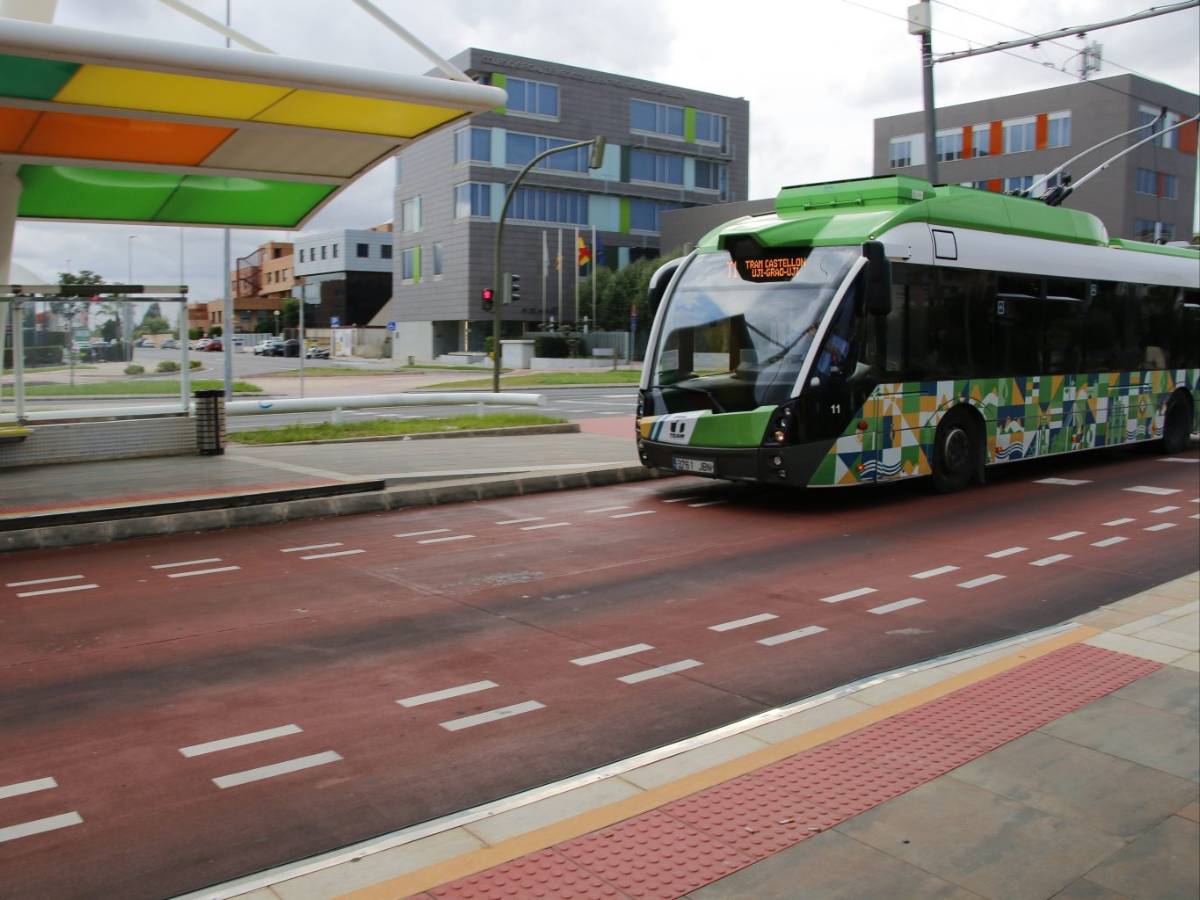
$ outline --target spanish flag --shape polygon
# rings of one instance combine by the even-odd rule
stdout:
[[[577,236],[577,264],[581,269],[589,264],[592,259],[592,253],[585,243],[582,236]]]

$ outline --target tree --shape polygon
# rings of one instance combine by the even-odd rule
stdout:
[[[297,328],[299,324],[300,299],[292,297],[283,298],[280,326],[282,328]]]

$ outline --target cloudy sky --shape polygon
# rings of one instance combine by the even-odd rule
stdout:
[[[439,53],[450,56],[471,45],[747,98],[751,102],[750,197],[772,196],[781,185],[869,175],[873,118],[921,108],[919,41],[906,33],[906,0],[765,0],[733,6],[708,0],[609,0],[571,5],[557,0],[424,0],[375,0]],[[232,0],[234,27],[280,54],[384,70],[422,73],[428,64],[348,0]],[[21,222],[16,233],[14,260],[52,281],[63,270],[91,269],[114,281],[127,280],[129,248],[133,247],[133,279],[142,283],[175,283],[180,271],[180,228]],[[1146,0],[1007,0],[956,0],[952,3],[933,2],[934,50],[939,53],[1116,17],[1148,7]],[[936,69],[938,105],[1065,84],[1075,80],[1082,41],[1071,36],[1057,43],[944,64]],[[1197,41],[1200,14],[1195,9],[1094,33],[1104,47],[1103,77],[1130,71],[1195,92],[1200,83]],[[59,0],[56,23],[217,46],[224,39],[153,0]],[[308,231],[373,225],[391,219],[392,166],[386,162],[351,187],[309,224]],[[221,231],[193,228],[183,232],[184,276],[194,298],[212,299],[221,295]],[[275,236],[288,240],[291,232],[233,231],[234,257]],[[191,4],[216,18],[224,17],[224,0],[191,0]]]

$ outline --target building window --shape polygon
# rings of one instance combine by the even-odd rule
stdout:
[[[332,250],[331,254],[334,259],[338,258],[338,246],[336,243],[332,245],[331,250]]]
[[[674,106],[636,99],[630,99],[630,131],[673,136],[681,139],[684,135],[684,111],[682,107]]]
[[[513,132],[506,134],[506,164],[510,166],[524,166],[538,154],[554,148],[568,145],[575,141]],[[580,147],[570,151],[556,153],[541,161],[536,168],[561,171],[584,173],[588,171],[588,147]]]
[[[415,196],[401,202],[401,214],[400,231],[404,233],[414,233],[421,230],[421,196]]]
[[[1030,119],[1016,120],[1004,123],[1003,127],[1004,141],[1004,153],[1009,154],[1034,150],[1036,145],[1036,119]]]
[[[418,247],[412,247],[403,250],[401,254],[401,275],[402,281],[409,282],[415,281],[417,276],[417,269]]]
[[[974,158],[990,156],[990,125],[986,123],[972,126],[972,155]]]
[[[385,244],[380,246],[380,256],[384,259],[393,259],[393,248],[391,244]]]
[[[490,184],[474,182],[466,182],[455,187],[455,218],[480,217],[490,217],[490,199],[491,195]]]
[[[1177,176],[1146,169],[1137,168],[1135,179],[1135,189],[1137,193],[1168,199],[1176,199],[1178,195],[1178,181]]]
[[[432,244],[432,261],[433,269],[432,273],[434,277],[439,277],[443,275],[443,242],[436,242]]]
[[[1033,183],[1033,175],[1007,177],[1004,181],[1004,192],[1022,191],[1031,187]]]
[[[1180,115],[1168,112],[1159,120],[1161,110],[1145,105],[1139,107],[1139,124],[1147,127],[1145,132],[1139,138],[1144,138],[1153,133],[1159,134],[1158,139],[1150,144],[1169,149],[1177,149],[1177,139],[1178,131],[1165,131],[1180,122]]]
[[[1178,195],[1178,180],[1177,176],[1169,174],[1159,173],[1161,177],[1162,181],[1160,196],[1166,199],[1177,199]]]
[[[1064,147],[1070,145],[1071,116],[1070,112],[1053,113],[1048,117],[1047,134],[1046,148]]]
[[[357,258],[369,258],[369,244],[365,243],[356,243],[356,254]]]
[[[695,115],[696,121],[696,142],[715,145],[723,147],[725,138],[725,117],[717,114],[697,111]]]
[[[321,245],[320,250],[320,257],[322,260],[326,259],[327,253],[327,245]]]
[[[301,249],[299,252],[299,261],[303,263],[305,260],[305,250]]]
[[[558,117],[558,86],[551,84],[509,77],[506,82],[505,88],[508,94],[507,111],[549,117]]]
[[[961,159],[963,154],[962,129],[957,129],[950,132],[946,132],[936,135],[936,157],[939,162],[951,161]]]
[[[968,186],[978,190],[989,190],[989,184],[987,180],[975,180],[964,186]]]
[[[906,167],[912,164],[912,139],[892,139],[889,144],[889,168],[896,168]]]
[[[491,136],[490,129],[478,127],[465,127],[457,130],[454,135],[455,139],[455,163],[471,161],[480,162],[491,162]]]
[[[662,153],[633,147],[630,151],[630,180],[637,181],[679,185],[683,185],[683,157],[671,154]]]
[[[679,208],[680,204],[671,202],[635,198],[630,200],[630,228],[634,231],[657,233],[660,231],[660,215],[661,211]]]
[[[1174,224],[1139,218],[1134,223],[1134,238],[1138,240],[1167,242],[1174,239]]]
[[[583,193],[571,191],[560,191],[540,188],[522,187],[515,192],[510,209],[511,218],[518,220],[582,225],[587,223],[587,197]]]
[[[720,163],[697,159],[695,163],[695,187],[699,190],[706,190],[718,192],[721,199],[725,199],[727,194],[727,166]]]

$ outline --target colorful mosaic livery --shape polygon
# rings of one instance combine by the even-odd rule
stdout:
[[[660,268],[650,288],[659,304],[639,394],[637,442],[645,465],[719,478],[824,487],[883,482],[929,474],[939,490],[955,490],[981,478],[986,465],[1123,444],[1158,440],[1168,452],[1179,452],[1200,422],[1200,254],[1196,250],[1108,239],[1102,224],[1091,215],[1026,199],[891,177],[783,189],[772,214],[734,220],[708,234],[694,253]]]

